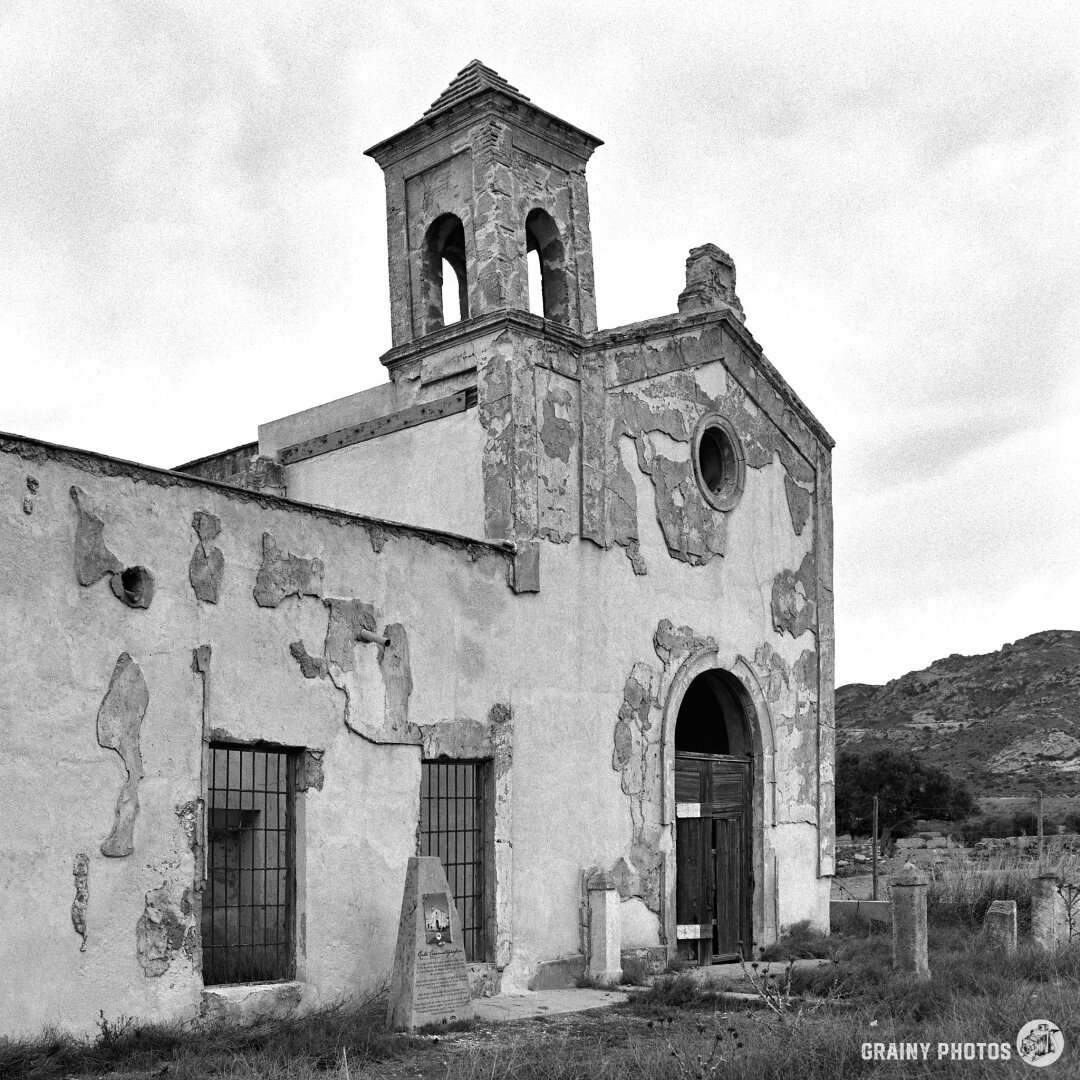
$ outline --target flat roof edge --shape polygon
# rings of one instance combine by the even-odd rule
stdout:
[[[481,549],[511,557],[517,549],[512,541],[481,539],[436,529],[362,515],[234,486],[188,473],[153,466],[0,430],[0,453],[19,455],[29,461],[54,460],[105,476],[128,477],[164,487],[177,486],[212,489],[236,500],[256,503],[267,508],[300,511],[328,520],[378,527],[391,534],[409,536],[461,550]]]

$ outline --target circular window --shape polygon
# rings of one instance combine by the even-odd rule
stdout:
[[[745,458],[739,439],[730,421],[716,413],[703,417],[695,431],[693,446],[693,459],[696,478],[707,502],[718,510],[730,510],[735,506],[743,490],[745,475]]]

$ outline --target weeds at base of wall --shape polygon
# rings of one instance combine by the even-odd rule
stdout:
[[[18,1080],[58,1080],[106,1075],[127,1080],[220,1078],[274,1080],[418,1080],[714,1080],[720,1076],[742,1080],[850,1080],[884,1073],[862,1056],[864,1045],[874,1042],[1013,1042],[1022,1023],[1044,1015],[1061,1025],[1070,1056],[1080,1044],[1080,947],[1049,954],[1025,946],[1014,956],[984,950],[979,937],[959,927],[930,926],[930,981],[915,981],[892,970],[891,934],[833,937],[835,965],[794,964],[782,983],[789,1015],[801,1008],[799,999],[831,993],[838,972],[844,977],[842,1008],[806,1008],[800,1021],[788,1024],[767,1007],[748,1008],[689,972],[657,978],[652,987],[633,993],[625,1004],[589,1013],[544,1016],[508,1023],[477,1023],[466,1030],[427,1037],[392,1035],[385,1029],[385,1002],[372,1002],[366,1010],[342,1007],[244,1029],[132,1027],[122,1017],[107,1020],[111,1049],[54,1035],[29,1047],[35,1060],[16,1061],[12,1044],[0,1042],[0,1075]],[[943,1075],[996,1079],[1009,1071],[999,1062],[930,1063],[927,1067],[886,1066],[889,1075]]]
[[[346,1063],[353,1074],[373,1062],[391,1061],[427,1045],[430,1041],[388,1031],[385,1026],[385,996],[355,1004],[330,1006],[299,1017],[262,1021],[243,1027],[228,1022],[141,1024],[126,1016],[108,1018],[102,1010],[98,1024],[99,1034],[91,1040],[81,1040],[51,1027],[35,1039],[0,1039],[0,1075],[7,1080],[68,1080],[72,1077],[97,1076],[117,1069],[150,1071],[175,1080],[197,1080],[209,1076],[252,1075],[251,1062],[260,1061],[259,1075],[271,1076],[270,1064],[303,1061],[311,1066],[313,1076],[331,1076]]]

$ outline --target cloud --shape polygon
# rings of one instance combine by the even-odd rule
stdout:
[[[389,346],[383,177],[361,150],[414,122],[462,66],[477,55],[544,108],[606,139],[588,169],[600,320],[607,327],[674,311],[688,247],[712,240],[733,254],[749,327],[786,378],[836,437],[837,581],[875,599],[872,611],[842,606],[848,626],[913,626],[909,597],[973,596],[972,556],[959,542],[976,526],[1027,544],[990,478],[1022,458],[1027,491],[1040,493],[1025,519],[1067,527],[1052,507],[1062,496],[1057,458],[1036,452],[1080,420],[1080,385],[1073,360],[1078,332],[1078,78],[1073,54],[1080,18],[1075,4],[782,2],[705,6],[683,0],[613,4],[316,0],[82,4],[37,0],[0,8],[0,329],[10,373],[1,427],[166,466],[254,438],[258,423],[383,381],[378,355]],[[849,666],[841,648],[842,680],[880,663],[864,649]],[[921,550],[926,576],[909,575],[904,557]],[[1018,590],[1037,572],[1018,566]]]

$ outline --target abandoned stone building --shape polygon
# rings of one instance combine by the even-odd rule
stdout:
[[[692,249],[674,314],[598,331],[585,166],[601,141],[543,110],[490,69],[471,62],[414,125],[366,151],[385,173],[392,332],[385,384],[260,426],[257,442],[168,471],[12,435],[0,437],[0,583],[6,623],[0,940],[0,1016],[5,1033],[35,1032],[49,1022],[88,1032],[100,1017],[183,1018],[305,1009],[370,992],[388,975],[408,858],[418,853],[441,857],[459,911],[475,988],[524,988],[572,978],[587,963],[589,890],[608,893],[622,952],[703,963],[753,952],[798,919],[826,928],[833,855],[833,632],[830,437],[767,359],[745,325],[731,258],[712,243]],[[542,311],[530,312],[529,274],[539,277]]]

